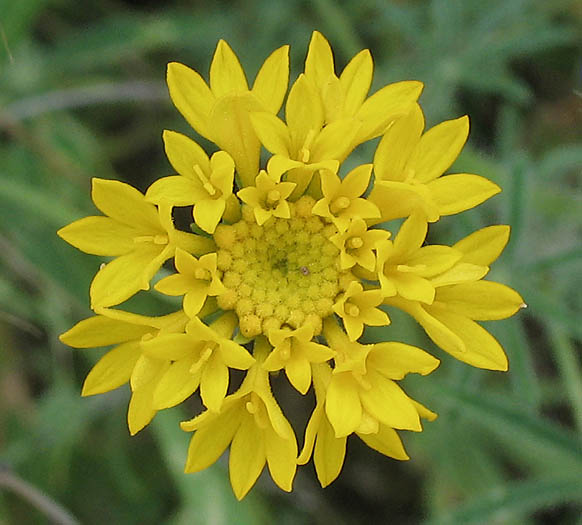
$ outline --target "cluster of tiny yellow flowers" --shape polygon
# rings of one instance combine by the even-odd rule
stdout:
[[[414,80],[390,84],[368,97],[374,67],[368,50],[361,51],[337,76],[331,48],[321,33],[313,32],[303,72],[289,89],[288,46],[278,49],[264,62],[251,89],[235,54],[224,41],[219,41],[210,69],[209,85],[198,73],[176,62],[168,66],[168,86],[175,106],[195,130],[219,148],[210,157],[194,140],[170,130],[163,133],[166,155],[176,174],[156,180],[144,194],[124,183],[94,178],[91,197],[102,215],[83,218],[58,231],[63,240],[88,253],[113,258],[98,270],[89,290],[94,316],[80,322],[60,337],[68,345],[81,348],[114,345],[91,370],[83,387],[83,396],[106,392],[129,382],[131,390],[127,421],[132,435],[144,428],[159,410],[174,407],[197,392],[206,410],[180,426],[193,432],[185,472],[198,472],[215,462],[228,447],[231,485],[238,499],[247,495],[267,463],[273,482],[290,492],[297,467],[313,459],[320,484],[325,487],[341,473],[348,436],[355,434],[374,450],[396,459],[408,459],[396,430],[421,431],[421,418],[433,420],[437,415],[405,394],[397,382],[409,373],[430,374],[440,362],[422,349],[397,341],[363,344],[360,340],[367,326],[387,326],[391,322],[383,306],[397,307],[413,317],[437,345],[461,361],[484,369],[507,370],[507,359],[500,345],[477,321],[500,319],[513,315],[524,303],[518,293],[502,284],[482,279],[509,240],[508,226],[491,226],[475,232],[451,246],[425,244],[429,223],[477,206],[500,191],[497,185],[478,175],[463,173],[443,175],[456,159],[468,136],[468,118],[446,121],[426,131],[423,114],[417,102],[423,86]],[[313,387],[316,403],[305,429],[302,450],[298,450],[296,434],[271,390],[271,377],[281,370],[297,392],[304,395]],[[164,263],[175,271],[155,282],[157,292],[183,298],[181,308],[172,314],[150,317],[115,308],[142,290],[147,290]],[[381,136],[372,161],[345,173],[341,164],[359,144]],[[193,221],[191,232],[176,228],[173,216],[176,207],[190,207]],[[381,223],[405,219],[393,233]],[[270,154],[266,165],[260,166],[261,147]],[[233,385],[233,370],[240,370],[241,386]],[[278,115],[285,100],[284,121]]]

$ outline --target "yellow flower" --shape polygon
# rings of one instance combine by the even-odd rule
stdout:
[[[332,378],[332,371],[328,365],[317,365],[314,369],[314,384],[316,396],[316,406],[309,420],[305,433],[304,445],[297,461],[299,465],[307,464],[313,453],[313,458],[318,478],[322,487],[325,487],[335,480],[340,472],[344,462],[346,451],[347,436],[337,437],[326,412],[326,393]],[[400,460],[405,460],[409,459],[398,434],[393,428],[378,421],[364,411],[358,427],[354,433],[371,448],[387,456]],[[406,362],[409,358],[409,346],[396,343],[384,343],[389,346],[385,357],[395,359],[396,363],[389,363],[396,370],[401,367],[400,372],[404,375],[407,371]],[[418,403],[413,401],[420,416],[433,421],[436,415]],[[402,362],[398,363],[399,356],[403,358]],[[392,370],[388,373],[394,374]]]
[[[361,51],[350,61],[338,78],[335,73],[333,54],[330,45],[320,32],[314,31],[310,44],[305,64],[305,77],[319,93],[324,110],[325,123],[341,122],[352,129],[349,134],[351,141],[348,153],[356,146],[383,133],[394,119],[405,114],[417,100],[422,90],[422,83],[417,81],[405,81],[387,85],[370,97],[366,98],[372,82],[373,64],[370,52],[366,50]]]
[[[365,419],[364,414],[368,414],[375,420],[392,428],[421,431],[419,415],[414,403],[393,380],[402,378],[407,372],[416,372],[425,375],[433,371],[438,365],[439,361],[420,349],[406,345],[405,352],[399,343],[382,343],[374,345],[364,345],[350,341],[339,327],[336,322],[330,319],[324,324],[324,334],[333,350],[337,351],[332,377],[326,392],[325,412],[337,437],[343,437],[357,431]],[[394,361],[389,358],[391,345],[396,354]],[[404,363],[408,368],[400,368]]]
[[[175,264],[177,273],[160,280],[154,287],[158,291],[167,295],[174,296],[184,295],[183,308],[187,315],[192,318],[200,312],[208,296],[217,296],[225,291],[217,272],[217,253],[211,253],[204,255],[199,259],[178,248],[175,254]]]
[[[441,216],[454,214],[475,207],[502,190],[494,183],[477,175],[464,173],[441,176],[452,164],[459,154],[467,139],[469,128],[469,120],[466,116],[444,122],[435,126],[423,134],[424,118],[420,106],[415,105],[408,115],[400,118],[386,131],[376,151],[374,159],[374,170],[376,181],[369,199],[381,209],[382,217],[378,222],[409,216],[415,212],[423,214],[429,222],[436,222]]]
[[[185,333],[169,334],[141,342],[143,353],[153,359],[166,360],[171,363],[161,376],[154,392],[154,405],[157,409],[168,408],[181,402],[192,394],[200,385],[200,393],[204,405],[213,412],[219,411],[228,388],[229,380],[229,367],[245,371],[253,364],[254,360],[245,348],[231,340],[237,321],[233,314],[227,313],[208,326],[196,317],[190,320],[185,328]]]
[[[127,414],[132,435],[149,423],[157,412],[199,395],[206,410],[181,426],[193,432],[185,472],[197,472],[213,464],[229,446],[230,481],[237,499],[246,496],[267,463],[273,481],[284,490],[291,491],[297,465],[313,460],[322,487],[332,482],[342,469],[348,436],[355,434],[371,448],[396,459],[408,459],[396,430],[422,431],[421,419],[433,420],[437,415],[407,395],[397,383],[408,373],[430,374],[440,362],[419,348],[400,342],[361,343],[380,333],[380,341],[399,326],[380,331],[367,329],[391,323],[383,305],[399,308],[416,318],[433,341],[457,358],[480,368],[507,369],[507,360],[500,345],[476,322],[512,316],[524,303],[518,293],[501,284],[482,280],[508,240],[508,226],[487,227],[448,247],[427,242],[428,223],[475,206],[500,190],[496,185],[472,173],[441,176],[455,160],[467,138],[468,121],[465,117],[440,124],[423,134],[424,118],[417,101],[423,84],[409,81],[386,86],[368,98],[373,68],[370,52],[360,51],[337,76],[331,47],[322,35],[314,31],[304,68],[287,95],[284,118],[277,117],[288,87],[288,47],[279,48],[263,64],[251,90],[236,56],[224,41],[219,42],[211,65],[209,87],[198,73],[176,62],[168,66],[168,84],[173,102],[196,131],[219,146],[210,157],[194,140],[175,132],[164,131],[165,152],[177,175],[157,179],[144,195],[125,184],[94,179],[93,200],[106,217],[88,217],[58,231],[72,245],[93,254],[117,257],[98,271],[91,287],[91,302],[97,316],[79,323],[60,338],[71,346],[117,345],[99,361],[86,379],[83,395],[103,393],[129,381],[132,393]],[[158,281],[154,289],[167,295],[184,296],[181,311],[162,317],[147,317],[109,309],[149,286],[163,263],[171,259],[170,274]],[[307,394],[313,384],[316,396],[300,457],[293,428],[277,403],[286,395]],[[383,134],[372,163],[344,162],[357,145]],[[190,207],[195,223],[205,233],[196,236],[172,217],[177,207]],[[404,218],[400,227],[371,227],[392,218]],[[294,387],[271,390],[272,374]],[[269,152],[260,164],[260,147]],[[233,382],[241,386],[231,394]]]
[[[276,178],[270,175],[265,171],[261,171],[257,176],[255,182],[255,186],[249,186],[240,190],[237,195],[245,203],[251,207],[258,225],[262,226],[269,218],[274,217],[289,219],[290,215],[289,205],[286,199],[289,197],[296,185],[291,182],[281,182]]]
[[[311,363],[323,363],[328,361],[334,356],[334,352],[326,346],[312,341],[313,330],[307,326],[293,330],[288,328],[271,330],[269,334],[269,340],[273,348],[263,364],[264,370],[273,371],[284,369],[291,384],[302,394],[306,394],[311,384]]]
[[[381,290],[375,289],[364,291],[363,285],[357,281],[352,281],[344,292],[333,306],[334,311],[343,321],[345,329],[351,341],[355,341],[363,334],[364,324],[371,326],[381,326],[390,324],[390,319],[386,313],[376,307],[382,303],[383,296]]]
[[[271,392],[269,381],[269,374],[261,365],[266,353],[266,341],[260,337],[255,346],[256,364],[252,366],[238,391],[226,398],[219,414],[207,411],[189,421],[181,423],[182,430],[195,431],[190,444],[185,472],[197,472],[206,468],[217,460],[230,444],[229,467],[231,484],[238,500],[242,499],[253,486],[267,462],[272,477],[276,484],[285,491],[291,491],[296,469],[297,445],[295,435],[291,426],[283,414]]]
[[[170,363],[151,359],[144,355],[141,349],[141,341],[145,339],[154,339],[170,333],[183,331],[188,319],[183,311],[159,317],[149,317],[123,311],[107,309],[99,309],[99,315],[81,321],[68,331],[60,336],[61,341],[73,347],[86,348],[100,346],[117,345],[99,360],[89,373],[83,385],[82,395],[87,396],[107,392],[120,386],[129,381],[132,391],[128,413],[128,426],[132,435],[138,432],[151,421],[157,411],[153,406],[153,391],[159,378]]]
[[[192,140],[176,132],[165,131],[163,135],[167,157],[172,165],[181,176],[164,177],[158,180],[148,188],[146,199],[150,202],[160,205],[167,201],[176,206],[188,206],[194,204],[193,213],[194,220],[200,228],[209,233],[214,233],[216,226],[224,215],[229,219],[238,218],[237,211],[241,208],[232,194],[234,178],[234,162],[228,153],[220,151],[212,155],[210,159],[200,147]]]
[[[235,54],[225,41],[219,40],[210,68],[210,86],[207,85],[198,73],[179,63],[168,64],[167,80],[171,98],[176,107],[199,134],[215,143],[233,158],[239,175],[246,186],[252,184],[258,171],[260,147],[260,143],[249,121],[250,112],[267,112],[273,115],[277,115],[287,91],[289,71],[288,46],[284,46],[278,49],[269,56],[259,71],[252,88],[249,90],[245,74]]]
[[[421,215],[412,215],[404,222],[393,243],[389,241],[378,244],[377,251],[378,277],[383,295],[387,297],[398,295],[410,300],[420,301],[429,304],[433,303],[435,291],[434,284],[428,279],[432,276],[442,273],[452,267],[462,257],[462,253],[448,246],[434,245],[423,246],[427,231],[427,222]]]
[[[328,170],[321,170],[321,190],[324,196],[315,203],[312,212],[317,215],[328,218],[333,222],[340,231],[345,231],[348,227],[351,220],[379,218],[380,213],[376,205],[362,197],[368,186],[371,174],[372,165],[362,165],[354,169],[341,180],[335,173]]]
[[[213,249],[214,243],[209,239],[176,230],[173,224],[170,205],[157,207],[147,202],[139,191],[126,184],[120,182],[94,178],[92,182],[92,197],[96,207],[107,216],[94,216],[81,219],[59,230],[57,234],[70,244],[83,251],[90,254],[116,257],[113,261],[100,268],[92,282],[90,292],[92,308],[115,306],[124,301],[139,291],[149,289],[150,281],[164,262],[174,256],[175,250],[179,247],[196,254],[206,253]]]
[[[347,229],[330,237],[330,241],[340,249],[340,269],[350,269],[357,264],[371,273],[375,270],[377,264],[374,252],[378,244],[389,239],[391,233],[385,230],[368,229],[365,221],[357,217],[350,222]]]
[[[507,370],[508,366],[507,358],[499,342],[475,321],[477,320],[497,320],[507,318],[526,306],[521,296],[514,290],[502,284],[481,279],[488,271],[488,267],[500,254],[507,242],[509,235],[509,226],[491,226],[477,231],[455,244],[454,248],[463,253],[462,257],[450,270],[432,278],[431,282],[435,289],[434,301],[430,305],[397,297],[386,298],[384,302],[404,310],[417,320],[436,344],[459,360],[480,368],[496,370]]]

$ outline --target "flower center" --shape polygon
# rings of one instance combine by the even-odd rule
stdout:
[[[218,267],[223,273],[222,280],[227,290],[218,297],[219,306],[225,310],[234,310],[239,318],[239,325],[243,335],[250,337],[286,326],[297,328],[307,324],[317,333],[321,332],[322,319],[332,314],[332,307],[341,290],[340,279],[349,272],[339,270],[339,249],[329,241],[329,237],[337,233],[335,226],[328,224],[323,218],[311,214],[313,199],[304,197],[295,203],[290,203],[291,219],[272,218],[261,226],[255,224],[252,213],[243,213],[243,220],[230,226],[222,225],[214,238],[219,246]]]

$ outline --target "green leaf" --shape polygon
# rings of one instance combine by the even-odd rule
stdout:
[[[582,500],[582,478],[579,471],[578,476],[570,477],[548,477],[522,482],[513,483],[497,486],[466,504],[427,522],[431,525],[476,524],[504,522],[512,517],[517,517],[549,507],[564,503]]]
[[[537,415],[526,412],[521,405],[505,397],[484,394],[483,392],[472,392],[452,389],[443,385],[433,386],[435,397],[440,397],[457,407],[462,415],[481,425],[503,442],[508,449],[522,456],[524,460],[536,463],[556,461],[567,469],[582,469],[582,445],[579,439],[571,432],[541,418]]]

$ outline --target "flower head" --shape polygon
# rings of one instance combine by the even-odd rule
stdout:
[[[160,178],[142,194],[124,183],[94,179],[92,199],[105,216],[84,218],[58,231],[62,238],[85,252],[115,258],[99,270],[91,286],[91,304],[97,315],[81,322],[60,337],[64,343],[79,347],[115,345],[88,374],[83,395],[102,393],[128,382],[132,392],[127,419],[132,434],[142,430],[158,412],[199,395],[205,411],[181,425],[185,431],[193,432],[185,471],[202,471],[230,447],[229,470],[233,489],[239,500],[251,489],[266,464],[276,485],[290,491],[297,467],[313,458],[322,487],[332,482],[342,469],[348,436],[355,434],[371,448],[396,459],[408,459],[397,431],[422,431],[421,419],[432,420],[437,416],[405,393],[398,383],[408,373],[430,374],[440,361],[419,348],[397,341],[370,343],[370,328],[391,323],[384,306],[396,307],[413,316],[437,345],[458,359],[478,367],[506,370],[508,362],[500,345],[477,321],[499,319],[512,315],[524,304],[519,294],[503,284],[482,280],[508,240],[509,227],[494,226],[477,231],[452,246],[427,244],[428,225],[445,216],[474,207],[499,191],[498,186],[475,174],[442,175],[455,160],[468,136],[467,117],[441,123],[423,134],[424,118],[417,100],[423,85],[412,80],[389,85],[368,97],[373,69],[370,52],[362,51],[337,75],[330,45],[320,33],[314,31],[303,72],[289,89],[283,120],[277,116],[288,89],[288,47],[277,49],[263,64],[251,89],[235,53],[220,40],[211,64],[209,85],[198,73],[176,62],[168,66],[168,83],[173,103],[196,131],[219,147],[210,157],[191,137],[165,130],[164,148],[176,175]],[[303,396],[313,386],[316,398],[299,457],[295,430],[286,418],[270,383],[277,374]],[[183,298],[180,311],[162,317],[147,317],[110,308],[147,289],[166,260],[168,274],[153,285],[158,293]],[[345,169],[343,163],[357,145],[382,135],[372,162]],[[191,207],[194,234],[173,218],[177,207]],[[393,218],[405,218],[400,227],[371,226]],[[272,156],[260,166],[261,146]],[[397,335],[397,327],[392,326],[381,333]]]

